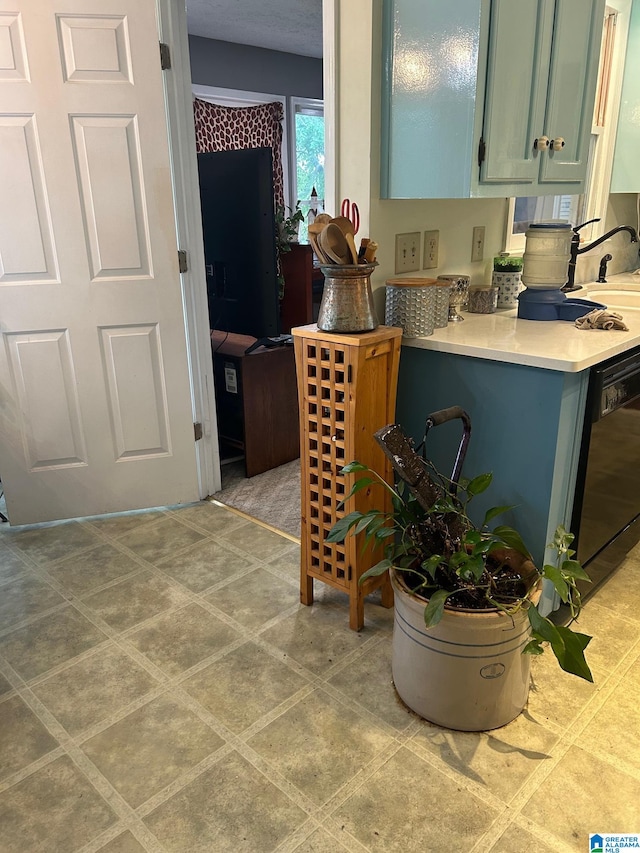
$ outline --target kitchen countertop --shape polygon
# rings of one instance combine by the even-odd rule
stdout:
[[[450,323],[445,328],[435,329],[433,336],[412,338],[404,337],[402,343],[406,346],[566,372],[579,372],[640,345],[640,309],[619,309],[630,331],[580,330],[570,321],[537,321],[518,319],[516,309],[499,310],[492,314],[475,314],[461,311],[464,322]],[[607,286],[613,289],[616,285],[616,276],[611,276]],[[571,296],[586,298],[578,291]]]

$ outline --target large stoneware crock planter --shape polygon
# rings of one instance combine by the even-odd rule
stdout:
[[[390,573],[395,596],[395,615],[393,635],[392,674],[397,693],[405,704],[423,718],[446,728],[465,731],[484,731],[502,726],[513,720],[523,709],[528,699],[531,655],[521,653],[530,638],[530,624],[525,607],[511,616],[500,611],[456,610],[446,608],[439,624],[426,629],[424,621],[425,600],[411,593],[400,575],[391,568]]]

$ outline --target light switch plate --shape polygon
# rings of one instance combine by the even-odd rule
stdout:
[[[395,270],[396,274],[407,272],[418,271],[420,268],[420,232],[411,232],[413,233],[396,234]]]

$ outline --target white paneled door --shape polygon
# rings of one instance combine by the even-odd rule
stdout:
[[[0,471],[12,525],[192,501],[199,498],[188,361],[178,263],[167,133],[154,0],[0,0]]]

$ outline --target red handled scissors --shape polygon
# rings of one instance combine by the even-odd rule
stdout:
[[[358,207],[356,203],[350,201],[347,197],[342,201],[341,208],[341,215],[349,219],[354,227],[354,233],[358,232],[360,224],[360,216]]]

